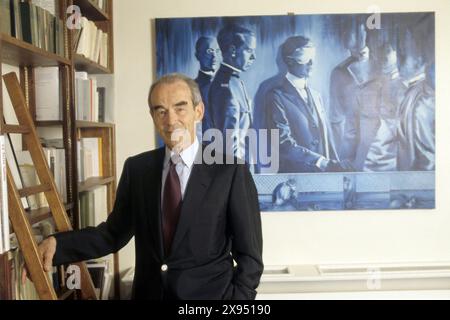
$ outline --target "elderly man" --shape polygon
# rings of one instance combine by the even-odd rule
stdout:
[[[263,268],[262,257],[262,240],[260,214],[256,188],[246,165],[232,164],[216,164],[208,165],[202,162],[203,147],[199,143],[195,134],[195,123],[203,118],[203,105],[197,84],[191,79],[179,74],[172,74],[161,78],[150,88],[149,99],[150,113],[154,124],[165,143],[164,147],[128,158],[124,165],[113,210],[105,223],[78,231],[57,234],[45,240],[39,247],[46,269],[50,269],[53,264],[57,265],[101,257],[122,249],[134,235],[136,248],[136,260],[133,298],[141,299],[254,299]]]
[[[231,25],[220,30],[217,39],[222,52],[223,60],[222,64],[217,73],[210,88],[209,97],[209,107],[211,112],[213,127],[222,131],[223,137],[227,139],[229,147],[226,151],[230,154],[235,156],[241,159],[249,161],[249,156],[248,147],[245,142],[245,138],[248,130],[252,124],[252,103],[243,81],[240,77],[241,73],[249,70],[256,58],[256,38],[253,32],[245,28],[235,25]]]
[[[330,128],[320,94],[309,86],[308,79],[311,75],[315,57],[315,48],[310,39],[302,36],[295,36],[287,39],[282,46],[281,51],[283,60],[287,67],[288,71],[283,81],[266,95],[266,109],[268,113],[268,121],[267,125],[269,129],[279,129],[280,134],[279,165],[279,173],[336,171],[345,171],[349,169],[345,164],[339,162]]]

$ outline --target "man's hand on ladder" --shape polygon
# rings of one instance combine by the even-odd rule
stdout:
[[[49,272],[52,270],[53,262],[53,258],[55,254],[56,250],[57,241],[56,240],[53,236],[51,236],[46,239],[42,241],[38,248],[40,256],[43,262],[45,272]],[[22,284],[25,284],[28,276],[28,272],[25,263],[22,272]]]

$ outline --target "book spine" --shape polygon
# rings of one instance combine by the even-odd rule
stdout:
[[[7,184],[6,155],[5,138],[2,134],[0,137],[0,155],[1,177],[1,199],[2,223],[3,245],[4,251],[9,251],[10,247],[9,234],[10,234],[9,225],[8,202]]]
[[[33,44],[32,37],[31,18],[30,11],[30,3],[22,2],[20,4],[19,2],[20,10],[20,15],[22,31],[23,41],[25,41],[31,44]]]

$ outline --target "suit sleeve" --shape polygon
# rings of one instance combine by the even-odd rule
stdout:
[[[211,93],[211,98],[212,104],[210,108],[214,108],[214,122],[218,129],[222,130],[223,137],[227,137],[228,140],[226,129],[232,129],[230,138],[232,142],[231,151],[232,149],[232,155],[236,156],[238,151],[239,132],[240,110],[239,102],[236,100],[231,91],[227,86],[227,88],[223,87],[215,92]]]
[[[228,217],[231,229],[232,237],[232,250],[233,258],[237,264],[235,269],[233,281],[234,289],[232,299],[237,300],[244,300],[255,299],[256,295],[255,289],[258,287],[263,270],[262,251],[262,235],[260,211],[256,187],[247,166],[245,165],[238,165],[235,171],[229,202],[229,213]]]
[[[435,120],[434,99],[428,98],[422,98],[418,100],[418,105],[414,110],[414,132],[413,130],[414,138],[414,150],[415,148],[414,170],[430,171],[435,169]]]
[[[134,234],[134,221],[130,206],[130,186],[129,159],[125,163],[118,187],[114,207],[106,222],[102,223],[96,227],[89,227],[81,230],[59,233],[54,235],[57,241],[57,246],[55,255],[52,264],[57,265],[82,261],[102,257],[119,250],[127,244]]]

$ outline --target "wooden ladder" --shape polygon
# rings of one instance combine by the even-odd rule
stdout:
[[[32,119],[21,87],[16,74],[12,72],[3,76],[19,125],[13,125],[3,124],[4,133],[22,134],[25,143],[31,155],[41,185],[18,190],[9,168],[7,168],[7,176],[9,215],[13,229],[17,237],[29,273],[39,296],[43,300],[58,300],[58,297],[43,267],[43,262],[39,254],[38,246],[33,234],[31,225],[21,201],[22,197],[44,192],[58,231],[61,232],[73,230],[61,198],[56,188],[56,184],[50,171]],[[98,299],[88,269],[84,263],[76,263],[80,269],[81,283],[81,299]]]

